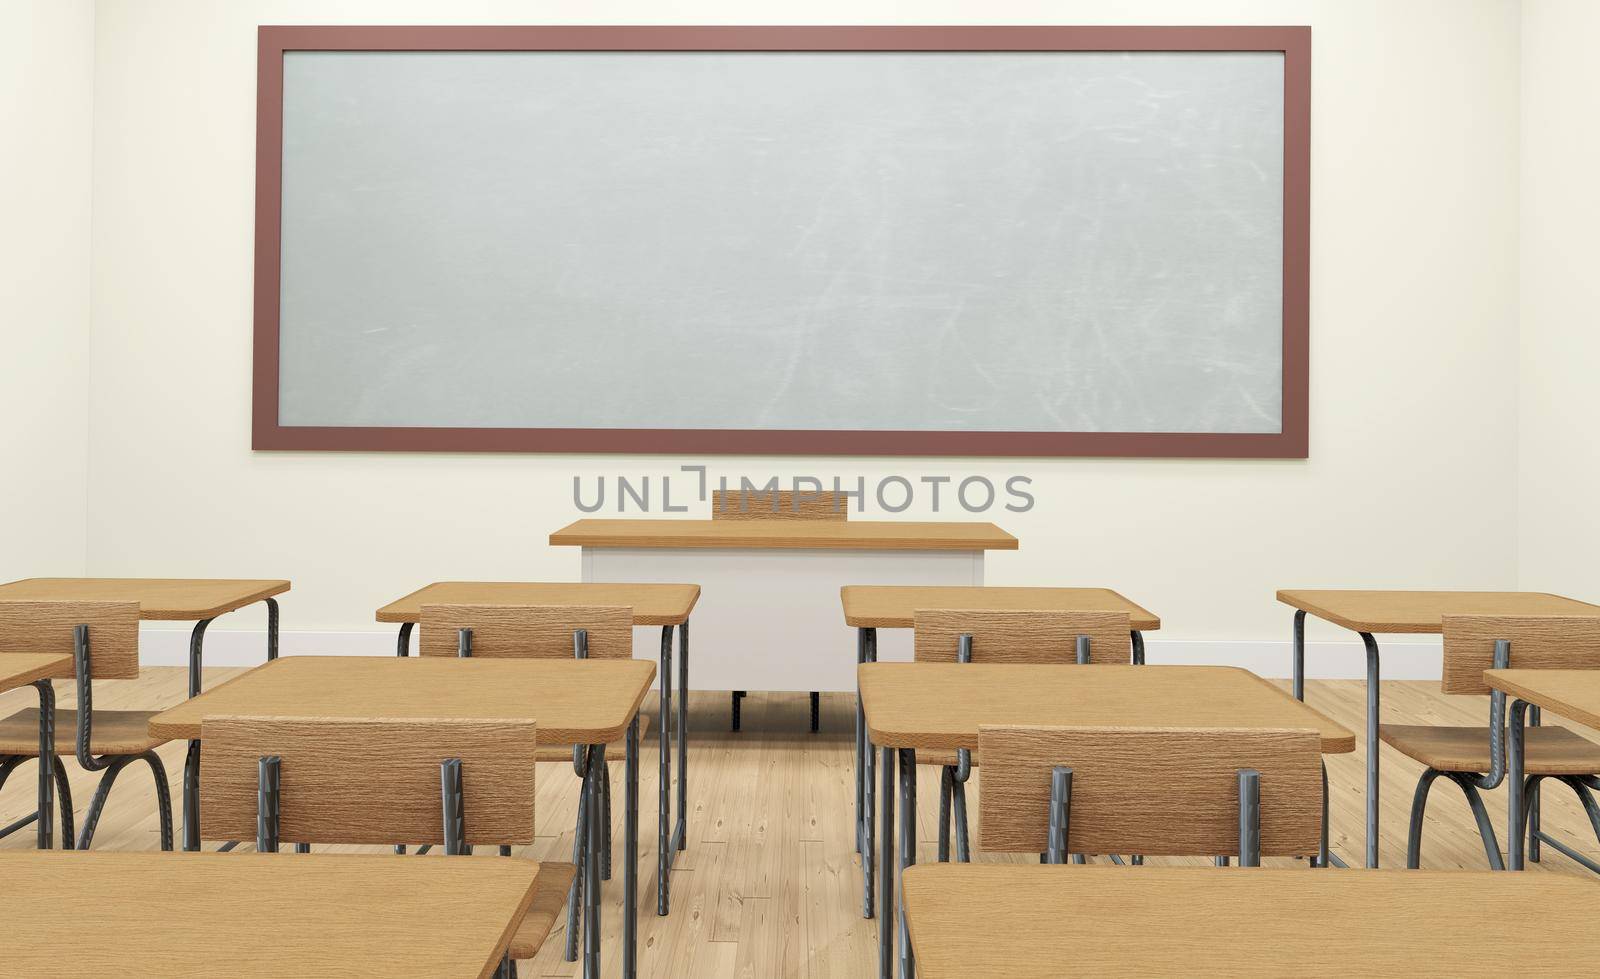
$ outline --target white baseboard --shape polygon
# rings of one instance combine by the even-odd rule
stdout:
[[[1146,639],[1147,663],[1158,664],[1221,665],[1242,667],[1267,678],[1288,678],[1291,668],[1289,642],[1258,640],[1235,641],[1162,639],[1151,636]],[[398,626],[379,631],[285,631],[280,634],[280,655],[394,655]],[[1383,678],[1401,680],[1438,680],[1441,675],[1441,643],[1438,637],[1380,642]],[[1306,676],[1315,679],[1353,679],[1365,677],[1365,656],[1361,642],[1354,640],[1347,642],[1307,642]],[[261,630],[209,630],[204,637],[204,658],[206,666],[245,666],[261,664],[265,656],[265,633]],[[166,666],[187,665],[190,630],[147,626],[141,628],[141,660],[145,665]],[[853,642],[843,642],[840,651],[843,656],[853,655]]]

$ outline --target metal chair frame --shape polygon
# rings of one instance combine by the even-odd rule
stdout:
[[[173,850],[173,817],[170,788],[164,766],[154,749],[132,754],[91,755],[93,712],[93,688],[91,674],[91,645],[88,625],[80,624],[74,627],[74,658],[77,710],[75,754],[80,766],[87,771],[103,773],[86,814],[81,831],[74,843],[71,795],[59,755],[54,752],[54,730],[48,742],[42,736],[39,759],[43,766],[47,752],[52,763],[47,765],[59,796],[63,849],[89,849],[112,786],[123,769],[137,760],[145,762],[151,771],[156,791],[161,851]],[[30,756],[11,755],[0,758],[0,787],[18,764]],[[38,811],[0,829],[0,837],[10,834],[41,817]],[[49,681],[39,681],[42,712]],[[53,706],[53,688],[48,701]]]

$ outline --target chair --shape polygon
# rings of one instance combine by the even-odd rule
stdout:
[[[781,520],[804,521],[846,521],[849,514],[845,494],[831,491],[799,492],[757,489],[736,491],[724,490],[713,491],[713,520]],[[738,731],[741,727],[740,706],[746,691],[731,691],[731,730]],[[819,731],[820,697],[819,691],[810,691],[810,732]]]
[[[1048,863],[1065,863],[1068,854],[1134,852],[1153,855],[1238,855],[1241,866],[1258,866],[1262,856],[1310,856],[1319,850],[1322,818],[1321,741],[1315,730],[981,726],[978,747],[984,763],[979,844],[988,851],[1042,853]]]
[[[525,606],[439,604],[422,606],[419,619],[421,630],[418,649],[421,656],[540,658],[632,658],[632,608],[623,606]],[[611,818],[609,762],[602,760],[600,770],[599,815],[601,880],[611,879]],[[568,929],[565,952],[567,961],[577,961],[577,918],[584,882],[575,880],[568,898]],[[575,773],[583,779],[588,756],[577,746],[538,748],[537,761],[572,761]],[[573,849],[573,864],[583,866],[589,814],[580,796]],[[647,730],[646,716],[639,714],[641,739]]]
[[[169,851],[174,847],[170,788],[164,766],[154,750],[167,741],[150,735],[148,721],[157,711],[94,711],[92,681],[96,679],[136,679],[139,674],[138,647],[139,605],[132,602],[0,601],[0,652],[73,652],[77,699],[76,709],[55,711],[56,754],[53,758],[60,804],[64,848],[89,849],[110,790],[122,770],[134,761],[146,762],[154,779],[158,812],[160,849]],[[40,757],[39,709],[30,707],[0,720],[0,785],[21,761]],[[75,755],[84,770],[103,772],[74,845],[71,797],[60,760],[59,731],[75,731]]]
[[[1058,663],[1129,663],[1131,630],[1129,614],[1119,611],[1032,611],[969,609],[920,609],[913,612],[915,662]],[[954,818],[957,861],[966,862],[970,859],[965,788],[974,761],[970,750],[919,752],[918,762],[941,766],[938,860],[947,861],[950,855],[951,822]]]
[[[534,841],[536,723],[511,720],[349,719],[234,716],[204,718],[201,742],[207,774],[201,785],[201,801],[208,827],[215,824],[234,839],[255,838],[258,851],[277,852],[283,838],[303,844],[395,844],[420,841],[442,845],[447,855],[470,854],[474,844],[524,845]],[[548,935],[560,903],[576,875],[573,865],[546,863],[541,865],[533,907],[519,925],[498,975],[515,977],[514,960],[532,958]]]
[[[1380,740],[1425,766],[1413,799],[1406,863],[1412,870],[1419,866],[1423,820],[1431,786],[1442,775],[1462,790],[1476,821],[1489,863],[1493,869],[1505,869],[1501,851],[1478,790],[1498,787],[1505,777],[1505,694],[1489,689],[1482,675],[1489,668],[1550,669],[1600,669],[1600,617],[1565,616],[1444,615],[1443,620],[1443,693],[1490,696],[1488,727],[1380,724]],[[1600,839],[1600,810],[1590,789],[1600,787],[1600,746],[1563,727],[1534,727],[1525,732],[1525,783],[1507,790],[1525,792],[1529,859],[1538,861],[1541,838],[1562,849],[1565,844],[1542,835],[1538,821],[1539,782],[1551,777],[1570,787],[1582,802],[1596,834]],[[1521,833],[1524,827],[1508,827],[1508,833]],[[1531,723],[1540,720],[1536,708]]]

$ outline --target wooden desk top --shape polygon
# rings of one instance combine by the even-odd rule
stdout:
[[[1600,671],[1576,670],[1513,669],[1485,671],[1484,676],[1490,687],[1546,709],[1583,725],[1600,728]]]
[[[978,551],[992,549],[1017,550],[1019,541],[990,522],[812,521],[766,520],[581,519],[551,534],[550,545],[622,548],[848,549],[865,550],[937,550]]]
[[[1442,633],[1442,615],[1451,614],[1524,615],[1600,615],[1600,607],[1549,593],[1526,592],[1336,590],[1286,589],[1276,592],[1278,601],[1353,631],[1375,633]]]
[[[1473,977],[1504,976],[1511,961],[1537,963],[1540,971],[1563,976],[1593,975],[1591,938],[1600,907],[1600,889],[1590,880],[1555,874],[1398,870],[1326,872],[1277,868],[1068,867],[946,863],[909,867],[902,878],[908,919],[919,972],[928,979],[955,979],[981,975],[1050,979],[1066,975],[1109,976],[1350,977],[1354,976]],[[1353,936],[1335,950],[1304,941],[1309,928],[1319,934]]]
[[[1355,735],[1265,680],[1240,668],[1203,666],[1064,665],[917,663],[870,663],[858,665],[859,686],[871,742],[880,747],[930,749],[975,747],[980,725],[1026,725],[1312,729],[1320,730],[1325,754],[1354,751]]]
[[[534,898],[539,863],[521,859],[419,859],[388,855],[59,852],[0,852],[0,878],[18,898],[6,910],[9,939],[0,971],[5,976],[88,975],[147,976],[312,977],[370,975],[414,979],[488,977]],[[66,910],[86,908],[87,919]],[[446,927],[440,909],[450,909]]]
[[[649,660],[618,659],[606,660],[458,659],[446,657],[334,656],[294,656],[268,662],[150,718],[150,734],[167,739],[199,739],[203,717],[241,715],[404,719],[415,718],[534,719],[540,745],[609,743],[621,738],[649,689],[657,667]]]
[[[840,589],[846,624],[856,628],[912,628],[915,610],[936,608],[1044,611],[1128,611],[1132,629],[1144,631],[1159,629],[1160,621],[1158,617],[1112,590],[1100,588],[1008,587],[984,586],[903,586],[849,585]]]
[[[222,579],[93,578],[31,578],[0,585],[0,600],[130,601],[139,603],[141,620],[194,620],[209,619],[288,591],[291,583],[285,580]]]
[[[691,584],[549,583],[538,582],[435,582],[379,609],[376,617],[379,622],[419,622],[423,604],[540,605],[584,605],[629,606],[633,608],[633,624],[637,626],[678,625],[687,620],[700,595],[700,586]]]
[[[69,677],[73,672],[73,657],[68,655],[27,653],[0,653],[0,692],[30,684],[38,680],[61,676],[64,670]]]

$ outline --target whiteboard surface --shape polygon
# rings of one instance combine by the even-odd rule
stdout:
[[[1276,433],[1282,425],[1284,57],[1278,52],[288,52],[284,52],[279,424],[300,426]]]

